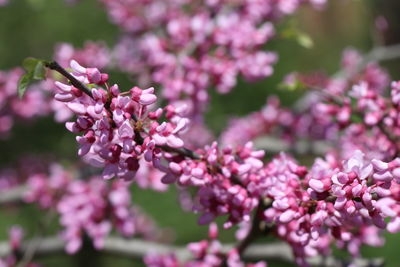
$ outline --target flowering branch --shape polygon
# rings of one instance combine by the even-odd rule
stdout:
[[[387,225],[389,231],[398,231],[397,214],[385,212],[396,201],[383,198],[392,193],[385,191],[398,180],[398,161],[381,162],[364,159],[364,155],[360,150],[343,162],[317,160],[311,169],[298,165],[294,159],[283,154],[268,163],[263,163],[264,151],[255,151],[251,142],[238,146],[222,148],[215,142],[194,152],[185,148],[185,144],[179,135],[188,123],[180,106],[169,106],[149,112],[149,106],[157,101],[153,88],[143,90],[134,86],[128,93],[121,94],[117,85],[109,86],[107,82],[108,76],[95,69],[82,67],[75,61],[71,61],[72,75],[78,82],[78,87],[56,82],[58,93],[54,98],[65,103],[77,116],[76,121],[67,123],[68,131],[83,134],[77,137],[80,148],[78,154],[88,160],[93,166],[104,167],[103,178],[108,179],[116,177],[132,181],[144,160],[165,174],[161,180],[165,184],[176,183],[184,187],[192,186],[198,189],[193,209],[201,213],[199,224],[208,224],[219,216],[229,215],[223,227],[228,228],[239,223],[251,226],[247,235],[226,257],[216,255],[220,263],[232,264],[262,232],[261,223],[274,226],[274,233],[291,245],[298,265],[307,266],[307,258],[319,253],[326,254],[331,242],[338,240],[346,247],[352,238],[359,239],[356,249],[364,242],[363,237],[369,231],[378,231],[372,227],[386,228],[384,217],[389,216],[393,221]],[[206,241],[191,245],[197,252],[197,260],[203,261],[209,244],[218,244],[214,237],[210,243]],[[332,116],[344,105],[351,102],[346,98],[335,94],[327,100],[332,98],[335,105],[327,115]],[[82,93],[80,83],[93,86],[90,97]],[[352,124],[348,117],[342,116],[343,127]],[[270,114],[277,113],[268,109],[263,112],[266,120]],[[167,122],[158,123],[164,111]],[[271,199],[270,205],[263,205],[263,199]],[[150,266],[158,258],[148,258]],[[358,251],[352,250],[353,256],[357,255]],[[347,218],[362,218],[353,221]],[[329,122],[337,123],[334,118]],[[270,231],[269,226],[263,230]],[[284,115],[283,121],[288,121]]]

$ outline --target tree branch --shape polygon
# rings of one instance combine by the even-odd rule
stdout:
[[[271,230],[268,228],[262,229],[261,224],[264,210],[268,209],[269,207],[263,203],[263,200],[260,200],[260,202],[254,214],[251,227],[247,235],[246,236],[236,247],[239,254],[239,255],[243,255],[252,242],[258,238],[263,232],[268,232]]]
[[[21,185],[23,186],[18,186],[8,189],[7,189],[2,192],[0,192],[0,205],[4,205],[14,203],[22,202],[24,194],[26,193],[28,188],[26,185]]]
[[[51,61],[53,62],[47,62],[45,63],[45,67],[49,68],[49,69],[57,71],[59,73],[70,81],[72,85],[84,93],[91,97],[92,97],[92,95],[90,89],[83,84],[78,80],[62,67],[55,61]]]
[[[400,58],[400,44],[396,44],[394,45],[378,47],[372,49],[369,53],[368,52],[364,58],[364,62],[367,62],[363,64],[365,64],[371,61],[383,61],[396,59]]]

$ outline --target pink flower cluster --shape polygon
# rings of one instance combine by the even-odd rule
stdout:
[[[217,216],[229,215],[224,227],[228,228],[237,223],[243,221],[249,221],[252,210],[258,205],[258,199],[254,196],[250,195],[243,186],[248,180],[255,179],[263,166],[262,159],[264,155],[264,151],[254,151],[251,143],[235,149],[229,148],[220,149],[215,141],[211,146],[207,146],[203,149],[196,151],[199,155],[199,159],[185,158],[187,159],[177,158],[169,163],[169,173],[163,178],[163,182],[168,183],[176,182],[183,187],[194,186],[199,188],[193,209],[202,214],[199,220],[199,224],[207,224],[214,220]]]
[[[95,68],[84,68],[75,61],[71,61],[71,67],[74,71],[72,74],[83,83],[87,85],[92,84],[96,87],[91,89],[91,96],[84,94],[74,86],[56,82],[59,93],[54,96],[59,101],[66,103],[67,107],[77,115],[76,122],[69,122],[65,125],[71,132],[84,134],[77,137],[80,148],[78,154],[85,157],[89,163],[97,167],[104,167],[103,178],[109,179],[115,176],[128,180],[132,180],[139,168],[139,160],[143,158],[157,168],[161,170],[165,169],[160,161],[162,155],[160,147],[167,145],[176,149],[183,147],[183,141],[178,137],[179,133],[185,130],[188,120],[179,116],[184,111],[184,107],[176,108],[168,105],[164,110],[160,108],[152,112],[148,110],[150,106],[155,103],[157,99],[153,87],[145,90],[135,87],[125,93],[120,93],[118,86],[114,85],[110,87],[107,83],[108,75],[101,73]],[[168,122],[158,123],[157,121],[165,112]],[[105,84],[106,90],[99,86]]]
[[[272,65],[277,61],[277,55],[272,52],[266,52],[263,48],[275,34],[274,22],[285,15],[292,14],[302,3],[309,2],[316,6],[321,7],[327,0],[314,0],[310,1],[296,0],[277,1],[273,0],[249,1],[207,1],[194,3],[184,0],[153,1],[131,0],[101,0],[110,16],[112,22],[120,26],[125,33],[115,48],[115,52],[121,69],[139,76],[139,85],[146,86],[153,82],[159,83],[162,87],[164,97],[170,101],[185,100],[188,104],[191,116],[196,117],[203,112],[209,97],[207,92],[208,88],[214,88],[220,93],[227,93],[235,86],[239,75],[250,81],[264,78],[272,75],[273,71]]]
[[[240,119],[236,119],[231,122],[223,133],[221,140],[223,144],[244,143],[266,135],[272,134],[281,136],[285,140],[292,143],[302,139],[311,140],[326,140],[335,144],[333,149],[344,159],[349,158],[355,150],[361,150],[366,152],[369,159],[392,159],[398,150],[395,137],[400,132],[397,128],[398,113],[396,93],[397,83],[393,81],[391,90],[392,98],[384,97],[383,93],[389,84],[388,74],[375,63],[370,63],[360,69],[361,55],[353,50],[345,50],[343,57],[343,66],[342,75],[331,78],[319,73],[309,75],[291,74],[286,78],[285,83],[289,86],[294,86],[298,83],[302,86],[316,90],[306,95],[298,104],[299,109],[295,111],[282,108],[276,100],[271,100],[260,110]]]
[[[345,248],[355,257],[359,256],[360,248],[363,244],[374,246],[383,245],[382,230],[386,228],[389,232],[398,232],[400,229],[398,192],[400,171],[398,158],[394,159],[398,152],[399,133],[397,128],[399,95],[398,82],[392,82],[389,99],[382,94],[389,83],[387,74],[376,64],[370,63],[360,69],[361,57],[357,52],[348,50],[344,55],[342,75],[332,79],[322,76],[296,76],[302,84],[318,90],[302,101],[302,111],[290,113],[283,109],[270,109],[276,120],[271,122],[263,117],[263,111],[253,113],[248,117],[234,121],[223,135],[224,143],[239,141],[243,142],[276,132],[284,136],[288,121],[292,132],[288,139],[292,141],[304,137],[328,140],[334,144],[332,154],[328,154],[326,160],[317,159],[305,178],[295,172],[299,167],[288,156],[282,156],[274,160],[263,169],[265,176],[256,187],[272,206],[263,213],[266,222],[275,226],[275,233],[293,247],[297,264],[307,266],[307,257],[330,253],[330,246],[334,241],[339,248]],[[240,235],[249,230],[245,223]],[[285,116],[286,120],[281,123],[279,118]],[[330,135],[318,134],[313,129]],[[251,127],[253,123],[262,127]],[[238,131],[241,137],[235,139]],[[263,110],[270,108],[270,103]],[[249,118],[255,118],[250,123]]]
[[[96,176],[90,177],[86,180],[81,180],[73,179],[73,174],[58,165],[52,165],[49,170],[49,173],[43,172],[30,174],[27,180],[28,187],[28,191],[25,196],[25,201],[32,203],[37,203],[42,209],[50,209],[55,208],[60,217],[60,224],[65,228],[62,235],[66,243],[66,251],[69,253],[75,253],[81,248],[83,240],[83,235],[86,234],[93,242],[95,248],[101,249],[104,243],[104,240],[114,227],[123,236],[130,237],[134,235],[139,235],[146,239],[159,239],[160,233],[152,220],[131,204],[131,195],[129,189],[129,184],[122,181],[116,181],[110,184],[105,183],[100,177]]]
[[[295,119],[293,113],[289,110],[283,107],[281,107],[279,99],[275,97],[269,97],[266,104],[260,111],[254,112],[243,118],[235,118],[231,120],[225,130],[221,135],[220,140],[223,145],[240,145],[256,139],[261,136],[271,134],[278,130],[282,131],[282,135],[290,137],[288,130],[293,126]]]
[[[335,240],[339,247],[346,247],[353,256],[358,256],[362,243],[375,246],[382,245],[381,229],[387,228],[390,232],[400,232],[400,227],[398,215],[395,211],[399,208],[397,193],[400,186],[397,182],[398,178],[399,158],[387,163],[377,160],[370,161],[366,160],[362,152],[356,151],[352,157],[340,164],[332,156],[325,161],[318,159],[313,166],[304,181],[293,176],[292,184],[298,185],[292,189],[287,185],[285,191],[274,191],[282,194],[283,201],[275,198],[272,203],[272,208],[264,212],[269,223],[275,221],[277,234],[291,244],[297,257],[297,263],[302,266],[307,266],[306,257],[329,253],[330,245]],[[285,165],[278,161],[275,165],[281,168]],[[390,217],[391,221],[386,225],[385,217]],[[283,175],[281,179],[289,175]],[[293,190],[291,194],[287,191]]]
[[[347,248],[354,257],[359,256],[360,247],[364,244],[379,246],[383,244],[381,233],[385,227],[392,232],[399,231],[398,214],[399,203],[397,199],[396,193],[400,186],[395,182],[399,159],[388,163],[366,160],[361,152],[357,151],[351,158],[341,163],[336,161],[333,156],[329,156],[326,161],[318,158],[310,170],[297,164],[294,160],[283,154],[274,159],[263,168],[258,177],[247,184],[246,189],[251,195],[256,195],[266,203],[262,214],[255,214],[268,225],[272,225],[273,233],[289,244],[293,249],[297,264],[301,266],[309,266],[306,258],[321,255],[329,255],[331,244],[335,243],[338,247]],[[239,234],[241,240],[250,229],[244,223]],[[387,216],[392,220],[386,225],[384,221]]]
[[[78,251],[82,245],[83,233],[87,234],[93,242],[95,248],[100,249],[103,247],[105,238],[111,231],[113,224],[120,233],[125,236],[132,236],[135,232],[135,224],[134,215],[130,206],[131,204],[130,194],[126,186],[119,182],[112,184],[110,189],[99,177],[94,177],[87,182],[77,180],[69,184],[64,195],[57,204],[57,209],[60,215],[60,223],[65,229],[63,233],[63,237],[66,241],[66,251],[69,253],[74,253]]]
[[[217,267],[225,265],[228,267],[267,267],[266,262],[260,262],[252,264],[246,264],[242,262],[236,249],[232,249],[227,253],[223,252],[221,243],[217,240],[218,236],[218,232],[217,225],[214,223],[210,225],[209,232],[209,240],[203,240],[199,242],[188,244],[187,248],[192,254],[194,259],[184,262],[180,262],[178,258],[174,254],[164,255],[160,255],[149,253],[144,259],[145,264],[149,267]]]

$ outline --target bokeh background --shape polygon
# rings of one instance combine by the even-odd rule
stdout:
[[[300,30],[308,34],[313,41],[313,45],[307,48],[301,45],[296,39],[279,37],[275,41],[268,43],[267,49],[278,52],[280,59],[275,66],[275,74],[266,80],[251,84],[242,82],[228,95],[212,94],[212,102],[207,115],[207,122],[216,135],[225,127],[229,118],[233,116],[239,116],[258,109],[264,104],[267,96],[271,94],[278,94],[285,105],[290,105],[302,92],[278,90],[278,85],[286,74],[293,71],[320,71],[331,74],[338,70],[342,51],[347,47],[353,47],[366,52],[375,46],[400,43],[400,0],[331,0],[324,10],[318,11],[308,8],[302,8],[295,16],[280,23],[279,28],[282,32],[290,24],[294,24]],[[116,26],[110,23],[104,10],[96,0],[82,0],[71,6],[60,0],[10,0],[10,4],[0,8],[0,69],[4,70],[20,65],[23,59],[29,56],[49,59],[53,53],[54,46],[60,42],[68,42],[81,48],[86,40],[101,40],[112,46],[119,36],[119,31]],[[64,129],[64,125],[56,124],[52,118],[38,120],[29,124],[17,124],[11,139],[0,140],[0,166],[10,164],[22,154],[45,155],[52,159],[64,160],[77,160],[74,136]],[[182,244],[203,239],[208,227],[196,225],[196,215],[182,211],[176,199],[176,191],[172,187],[167,193],[157,193],[133,187],[133,201],[143,207],[157,222],[174,236],[177,244]],[[140,261],[105,254],[91,250],[86,250],[72,257],[62,254],[39,258],[38,262],[48,266],[142,266]],[[0,209],[0,240],[7,240],[7,231],[11,225],[20,224],[27,230],[28,236],[38,227],[36,220],[42,213],[33,206],[26,205],[21,208],[8,207]],[[385,257],[387,266],[400,266],[400,255],[398,251],[400,235],[388,235],[386,245],[381,248],[363,248],[364,257]],[[111,80],[116,81],[124,88],[130,88],[136,83],[123,73],[111,72]],[[394,60],[382,63],[389,70],[393,79],[400,79],[400,60]],[[378,31],[375,26],[375,18],[382,15],[389,21],[389,28],[384,32]],[[233,230],[222,232],[222,241],[233,241]],[[270,266],[291,266],[280,262],[270,262]],[[58,229],[57,222],[47,231],[55,233]],[[345,257],[346,253],[335,250],[335,254]]]

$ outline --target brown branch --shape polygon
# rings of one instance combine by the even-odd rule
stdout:
[[[72,85],[84,93],[91,97],[93,97],[89,88],[87,87],[78,80],[62,67],[55,61],[51,61],[53,62],[46,62],[44,66],[50,69],[56,71],[69,80]]]
[[[260,238],[260,234],[267,232],[267,233],[272,229],[268,228],[262,229],[262,228],[261,224],[263,216],[263,212],[271,205],[265,205],[262,200],[261,200],[254,214],[251,227],[248,233],[244,239],[238,244],[236,248],[239,254],[243,255],[246,250],[252,242],[254,242],[259,236]]]
[[[199,155],[193,151],[189,149],[185,148],[174,148],[164,145],[162,146],[158,146],[158,147],[167,152],[172,152],[183,156],[189,158],[196,160],[201,159],[200,155]]]

